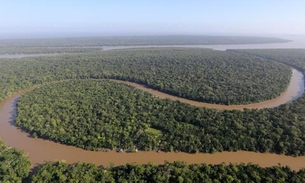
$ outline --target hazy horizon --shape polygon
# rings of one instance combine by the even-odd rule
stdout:
[[[255,1],[229,1],[221,0],[211,2],[207,1],[191,0],[187,2],[171,1],[135,1],[129,2],[118,0],[109,2],[93,0],[86,2],[68,0],[64,1],[55,0],[51,2],[32,0],[22,2],[10,1],[1,1],[0,22],[0,39],[24,38],[78,37],[107,36],[131,36],[154,35],[205,35],[228,36],[265,36],[278,37],[305,34],[305,11],[302,10],[305,5],[305,1],[297,0],[285,1],[280,2],[275,0],[265,1],[261,0]]]

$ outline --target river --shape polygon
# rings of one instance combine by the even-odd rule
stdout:
[[[106,152],[97,152],[89,151],[74,147],[64,145],[50,141],[31,137],[26,133],[15,127],[14,120],[16,113],[16,105],[21,92],[9,97],[0,104],[0,136],[7,145],[19,149],[24,150],[29,156],[32,166],[35,166],[43,163],[46,161],[65,160],[69,163],[81,161],[82,162],[89,162],[94,164],[107,166],[111,163],[118,165],[135,162],[140,163],[145,163],[152,162],[158,164],[164,163],[164,161],[184,161],[188,163],[205,163],[218,164],[223,162],[228,163],[253,163],[258,164],[263,167],[278,165],[279,163],[284,166],[288,166],[295,170],[305,167],[305,156],[299,157],[295,157],[266,153],[247,152],[243,151],[233,152],[223,152],[212,154],[196,153],[198,154],[177,153],[167,152],[169,153],[146,152],[128,153]],[[304,82],[303,75],[298,71],[293,69],[293,73],[291,82],[288,88],[291,88],[291,92],[289,89],[279,97],[285,95],[286,101],[279,99],[282,103],[289,102],[303,94],[304,88]],[[154,94],[161,98],[170,98],[174,100],[183,100],[180,98],[175,98],[160,92],[143,87],[143,86],[132,83],[127,83]],[[186,100],[181,102],[189,103],[192,105],[197,105],[197,102]],[[269,107],[273,107],[279,105],[271,102]],[[203,105],[209,107],[205,104],[198,104],[199,106]],[[252,106],[255,108],[262,108],[258,106]],[[245,108],[244,106],[240,106],[239,109]],[[266,101],[262,103],[269,103]],[[231,49],[231,47],[225,47]],[[242,47],[245,49],[248,47]]]

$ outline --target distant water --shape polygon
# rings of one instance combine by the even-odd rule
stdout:
[[[224,51],[228,49],[296,49],[300,48],[305,49],[305,36],[303,37],[285,37],[285,39],[293,40],[291,42],[285,43],[278,43],[260,44],[250,44],[226,45],[204,45],[201,47],[206,48],[211,48],[215,50],[220,50]]]
[[[107,50],[123,49],[138,48],[152,48],[156,47],[160,48],[164,47],[191,48],[208,48],[221,51],[224,51],[228,49],[296,49],[298,48],[305,49],[305,36],[288,36],[284,37],[280,37],[284,39],[292,40],[291,42],[283,43],[277,43],[255,44],[238,44],[216,45],[158,45],[126,46],[77,46],[73,48],[100,48],[106,51]],[[58,55],[61,53],[54,53],[46,54],[43,53],[39,54],[0,54],[0,58],[19,58],[30,57],[47,56]]]
[[[137,46],[108,46],[102,47],[104,51],[105,50],[123,49],[134,48],[140,48],[165,47],[175,47],[200,48],[210,48],[216,50],[224,51],[228,49],[293,49],[300,48],[305,49],[305,36],[289,36],[285,37],[280,37],[285,39],[292,40],[291,42],[283,43],[277,43],[257,44],[237,44],[217,45],[157,45]]]

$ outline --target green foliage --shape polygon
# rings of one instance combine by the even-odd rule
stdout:
[[[166,163],[162,165],[145,164],[141,165],[135,164],[127,164],[123,166],[119,166],[110,168],[106,168],[102,167],[98,168],[93,165],[85,163],[68,164],[60,162],[49,162],[40,166],[38,170],[33,177],[31,183],[47,183],[56,182],[60,183],[69,182],[80,182],[84,183],[88,182],[93,183],[97,182],[108,183],[116,182],[121,183],[139,182],[140,183],[178,183],[182,182],[185,183],[210,182],[233,183],[269,182],[279,182],[304,183],[304,169],[299,170],[298,172],[294,171],[287,167],[276,166],[272,167],[264,168],[251,164],[233,164],[227,165],[221,164],[217,165],[197,164],[186,165],[186,164],[182,162]],[[85,175],[83,171],[87,172]]]
[[[146,130],[146,132],[150,133],[157,136],[162,135],[162,131],[151,127],[148,127]]]
[[[112,63],[114,66],[114,78],[131,81],[142,84],[166,93],[181,97],[210,103],[231,104],[239,104],[256,102],[274,98],[284,91],[287,87],[290,80],[291,69],[284,65],[273,62],[267,62],[263,59],[230,52],[226,52],[198,49],[164,48],[162,49],[142,49],[111,51],[105,53],[104,58],[110,57],[114,54],[121,56],[123,58],[118,58]],[[114,60],[112,57],[106,60]]]
[[[64,162],[49,162],[40,166],[38,171],[34,175],[32,178],[31,182],[34,183],[48,183],[46,182],[54,183],[52,182],[61,183],[73,183],[91,183],[98,182],[103,183],[114,182],[114,180],[111,175],[111,174],[106,171],[108,170],[98,169],[95,165],[87,163],[82,163],[68,164]]]
[[[125,80],[143,84],[149,87],[174,95],[190,99],[212,103],[231,104],[251,103],[274,98],[282,93],[287,87],[290,80],[291,73],[291,69],[285,65],[274,62],[267,62],[261,59],[237,53],[214,51],[206,49],[166,48],[157,48],[153,49],[114,50],[110,51],[79,54],[68,54],[50,57],[15,59],[2,59],[0,71],[2,76],[0,80],[3,97],[4,97],[19,89],[27,87],[31,85],[53,80],[72,79],[95,78],[111,78]]]
[[[15,123],[33,134],[37,134],[40,137],[47,138],[67,144],[75,145],[79,147],[94,150],[102,148],[113,149],[122,148],[131,150],[137,147],[144,150],[150,150],[157,146],[161,133],[157,130],[152,131],[152,128],[149,128],[152,115],[150,109],[155,107],[154,102],[155,98],[148,94],[141,91],[125,85],[107,81],[90,81],[84,80],[80,81],[66,82],[45,86],[23,95],[18,103],[18,116]]]
[[[305,53],[304,49],[261,49],[263,50],[257,49],[252,49],[250,50],[230,50],[230,51],[242,53],[247,53],[251,55],[255,55],[261,57],[271,60],[275,60],[294,67],[298,69],[303,72],[305,71]]]
[[[7,147],[5,146],[1,140],[0,141],[0,182],[7,183],[13,182],[16,183],[21,183],[23,179],[27,177],[29,173],[30,167],[30,163],[26,156],[21,152],[13,148]]]

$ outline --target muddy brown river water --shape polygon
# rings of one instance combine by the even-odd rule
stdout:
[[[223,152],[212,154],[199,153],[195,154],[164,152],[156,153],[158,152],[117,153],[113,151],[109,152],[101,152],[89,151],[74,147],[61,144],[46,140],[30,137],[27,133],[23,132],[15,126],[14,121],[16,113],[16,106],[18,99],[24,92],[20,92],[4,100],[0,106],[0,136],[7,145],[25,151],[28,155],[33,166],[44,163],[45,161],[64,160],[70,163],[80,161],[93,163],[97,165],[109,166],[112,162],[116,165],[120,165],[133,162],[140,163],[145,163],[152,162],[156,164],[161,164],[165,161],[184,161],[188,163],[203,163],[218,164],[223,162],[226,163],[253,163],[261,165],[263,167],[271,166],[279,164],[289,166],[293,169],[297,170],[301,168],[305,167],[305,156],[301,157],[292,157],[283,155],[279,155],[267,153],[260,153],[240,151],[236,152]],[[302,95],[304,88],[304,81],[302,73],[296,70],[293,70],[293,75],[288,90],[276,99],[256,104],[251,104],[247,107],[254,108],[273,107],[290,101]],[[214,107],[213,104],[208,104],[197,102],[187,100],[168,95],[145,87],[134,83],[120,81],[116,81],[128,84],[153,94],[161,98],[168,98],[198,106]],[[241,106],[237,108],[235,107],[217,105],[216,108],[223,109],[243,109],[246,105]]]

